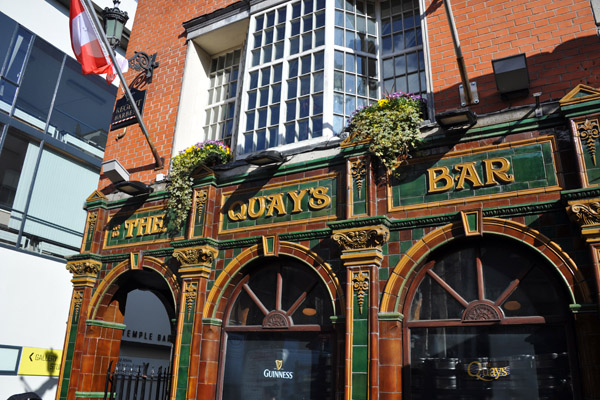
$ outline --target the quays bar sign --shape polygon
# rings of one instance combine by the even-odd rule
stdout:
[[[515,197],[520,194],[531,194],[542,193],[561,189],[558,179],[557,166],[554,156],[555,143],[553,137],[541,137],[518,142],[508,143],[449,153],[440,158],[429,157],[408,165],[399,170],[401,178],[388,184],[388,207],[390,211],[403,211],[431,207],[433,203],[439,206],[478,201],[489,199]]]
[[[224,193],[221,200],[220,233],[237,232],[253,229],[257,225],[269,225],[273,226],[286,225],[291,225],[322,220],[332,220],[337,218],[337,206],[336,201],[339,181],[337,172],[313,178],[309,178],[285,182],[281,184],[266,185],[259,188],[246,189]]]
[[[127,216],[126,218],[122,217],[118,213],[112,216],[106,228],[105,237],[104,248],[108,248],[121,247],[142,242],[155,242],[168,241],[167,233],[166,210],[162,207],[153,207],[140,210],[132,215]]]

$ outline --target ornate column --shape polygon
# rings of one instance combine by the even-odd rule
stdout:
[[[88,308],[92,295],[92,290],[96,283],[97,277],[102,265],[100,261],[88,258],[69,261],[66,267],[72,274],[73,291],[72,295],[67,328],[61,363],[61,371],[57,391],[57,399],[74,399],[76,390],[82,390],[83,377],[91,375],[94,371],[84,367],[83,362],[86,348],[85,344],[86,322],[88,318]]]
[[[600,214],[600,198],[589,198],[569,201],[567,211],[574,222],[578,224],[581,230],[581,235],[589,246],[593,263],[592,267],[596,284],[596,299],[589,299],[596,302],[596,308],[591,308],[584,304],[574,311],[575,315],[576,335],[580,348],[586,351],[579,351],[579,358],[581,377],[584,383],[585,397],[590,397],[594,393],[600,393],[600,383],[597,378],[600,374],[600,344],[597,339],[600,328]]]
[[[347,300],[346,311],[346,345],[345,388],[344,399],[349,400],[358,400],[377,399],[379,391],[379,341],[378,318],[379,286],[378,271],[384,256],[381,248],[387,241],[389,237],[389,230],[383,225],[336,230],[333,233],[332,238],[340,247],[342,251],[341,258],[346,268],[346,296]]]
[[[177,331],[177,341],[175,345],[175,356],[173,366],[174,376],[172,384],[172,398],[185,400],[196,398],[200,365],[200,353],[202,325],[202,313],[205,299],[207,282],[213,265],[219,252],[210,246],[196,246],[176,249],[172,255],[182,264],[179,270],[182,280],[182,296],[180,303]]]

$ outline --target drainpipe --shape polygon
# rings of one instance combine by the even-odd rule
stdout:
[[[452,12],[450,0],[443,0],[449,24],[451,32],[456,55],[457,62],[462,84],[464,89],[465,102],[468,107],[472,102],[472,95],[470,85],[462,52]]]

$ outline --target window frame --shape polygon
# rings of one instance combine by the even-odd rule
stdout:
[[[254,49],[254,29],[257,16],[264,15],[282,8],[290,9],[296,1],[303,5],[305,0],[270,1],[264,0],[253,4],[233,5],[199,17],[184,23],[190,41],[202,48],[199,39],[208,42],[208,36],[235,24],[245,21],[246,29],[243,43],[233,132],[230,145],[236,159],[241,160],[257,152],[264,150],[275,150],[283,153],[292,154],[308,149],[342,134],[349,114],[338,115],[338,126],[340,117],[344,120],[340,127],[334,125],[334,97],[333,93],[334,75],[334,50],[364,56],[364,54],[334,44],[336,0],[324,0],[325,23],[323,28],[325,33],[323,76],[323,89],[321,117],[322,133],[312,138],[312,128],[307,140],[298,140],[299,134],[297,127],[294,131],[296,141],[286,144],[285,131],[287,108],[287,84],[284,84],[287,78],[288,60],[317,52],[321,48],[309,49],[293,55],[289,55],[291,20],[289,13],[285,24],[284,47],[283,57],[269,63],[260,62],[252,68],[252,53]],[[270,120],[263,128],[255,122],[251,131],[246,130],[250,73],[278,63],[283,64],[279,108],[279,120],[277,125],[272,125]],[[429,61],[427,31],[424,0],[412,0],[415,24],[414,33],[420,28],[421,38],[416,47],[384,55],[382,51],[382,36],[381,1],[375,0],[371,2],[375,11],[376,49],[374,56],[377,70],[376,83],[377,99],[384,95],[383,63],[385,58],[400,56],[413,52],[422,53],[423,69],[418,69],[425,79],[421,95],[427,99],[428,115],[433,115],[431,80],[431,67]],[[199,141],[197,136],[193,139],[186,139],[185,145],[177,144],[173,154],[191,144]],[[277,132],[272,136],[278,139],[277,145],[272,146],[268,128],[277,127]],[[246,151],[245,133],[250,131],[253,137],[248,143],[252,145],[252,151]],[[257,140],[257,133],[260,129],[265,131],[264,140]],[[309,94],[311,111],[313,107],[312,99],[314,94],[312,85]],[[297,116],[288,122],[296,124],[304,118]],[[270,97],[264,108],[270,108],[272,104]],[[205,121],[206,105],[201,112]],[[201,141],[209,139],[201,132]],[[367,102],[371,103],[374,99],[370,95]],[[309,114],[308,119],[312,118],[314,114]],[[257,112],[258,107],[251,109]],[[333,130],[339,128],[340,132]],[[301,13],[300,18],[305,15]]]

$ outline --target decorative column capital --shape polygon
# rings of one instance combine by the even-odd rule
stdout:
[[[366,265],[373,264],[379,266],[383,258],[382,247],[389,239],[389,231],[387,227],[380,225],[376,226],[371,226],[338,230],[333,232],[332,239],[339,245],[342,250],[342,260],[344,260],[346,266]]]
[[[566,209],[571,219],[580,227],[582,235],[588,243],[600,242],[600,198],[594,198],[592,199],[583,199],[570,201]]]
[[[372,226],[346,229],[338,230],[333,232],[332,239],[341,247],[342,251],[349,250],[354,250],[379,248],[386,243],[389,238],[389,231],[387,227],[379,225],[381,226]]]
[[[74,286],[87,286],[92,287],[95,285],[96,279],[101,268],[102,264],[98,261],[90,259],[85,260],[76,260],[67,262],[66,268],[73,276],[72,282]]]
[[[208,278],[212,266],[216,259],[219,251],[209,246],[198,246],[196,247],[191,247],[178,249],[174,251],[173,255],[181,264],[180,273],[186,277],[200,276]]]

